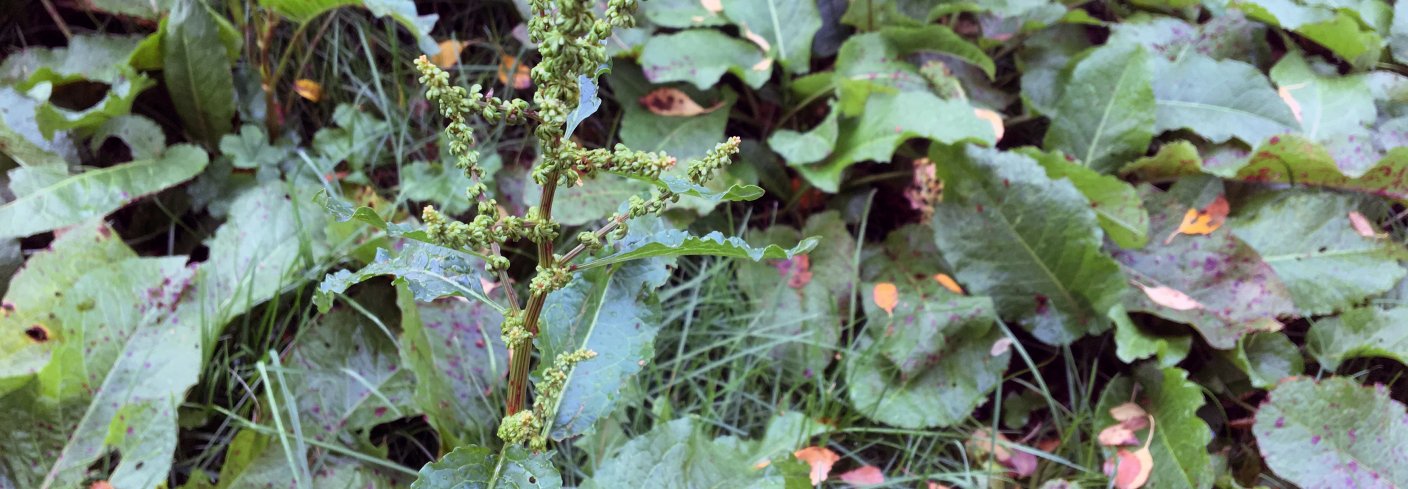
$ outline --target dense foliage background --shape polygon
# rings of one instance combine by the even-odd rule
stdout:
[[[637,25],[609,38],[610,68],[581,82],[602,106],[570,136],[587,147],[628,146],[696,159],[730,135],[744,138],[741,152],[714,190],[766,189],[757,200],[683,198],[660,219],[640,219],[615,250],[692,246],[677,229],[742,236],[723,257],[655,257],[580,277],[544,310],[544,352],[586,347],[599,354],[575,372],[547,453],[497,450],[508,358],[499,330],[505,290],[527,288],[532,260],[516,260],[505,284],[472,255],[418,241],[422,206],[469,218],[468,178],[455,167],[411,61],[425,53],[458,83],[506,97],[532,94],[537,51],[526,36],[527,2],[372,0],[0,0],[0,406],[0,487],[407,487],[447,487],[512,464],[516,487],[1157,487],[1408,487],[1408,286],[1404,286],[1408,166],[1408,4],[1374,0],[927,1],[923,0],[642,0]],[[518,126],[476,126],[488,191],[516,216],[537,202],[534,137]],[[569,238],[596,225],[652,184],[603,173],[589,185],[559,188],[555,216]]]

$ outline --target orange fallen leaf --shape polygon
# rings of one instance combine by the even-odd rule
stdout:
[[[994,111],[987,109],[974,109],[975,114],[978,118],[988,122],[992,126],[995,136],[995,141],[1000,141],[1005,133],[1005,126],[1001,115]]]
[[[770,70],[773,63],[772,58],[763,58],[763,59],[751,67],[752,70],[761,72]]]
[[[437,66],[443,69],[447,69],[457,64],[461,54],[468,44],[467,42],[454,40],[444,40],[438,43],[440,51],[429,57],[430,61]]]
[[[1203,305],[1183,292],[1166,286],[1160,286],[1152,287],[1137,283],[1135,283],[1145,294],[1151,301],[1159,305],[1180,311],[1203,309]]]
[[[892,283],[877,283],[873,288],[872,297],[876,305],[892,316],[893,312],[899,301],[898,292],[896,285]]]
[[[505,55],[501,58],[498,70],[498,80],[505,85],[510,85],[509,74],[512,70],[513,74],[513,80],[511,85],[514,89],[523,90],[532,86],[531,69],[524,63],[518,62],[515,57],[509,55]]]
[[[322,87],[318,82],[308,79],[299,79],[294,82],[294,90],[300,97],[313,102],[317,102],[321,99],[322,93]]]
[[[1219,196],[1203,210],[1195,209],[1188,209],[1179,227],[1165,239],[1165,244],[1170,243],[1177,234],[1195,235],[1207,235],[1218,229],[1225,221],[1230,210],[1230,205],[1224,196]]]
[[[812,446],[803,448],[794,452],[794,457],[810,466],[810,479],[813,486],[817,485],[826,480],[834,463],[841,458],[835,452],[825,447]]]
[[[718,13],[722,12],[723,8],[722,4],[722,0],[700,0],[701,5],[707,10],[712,13]]]
[[[929,480],[927,483],[927,489],[952,489],[951,486],[934,482]]]
[[[945,288],[957,294],[964,295],[965,293],[961,286],[951,277],[949,275],[940,273],[935,275],[934,279]]]
[[[1357,211],[1349,211],[1348,217],[1354,230],[1361,236],[1376,239],[1386,237],[1386,233],[1380,233],[1375,225],[1370,222],[1366,217]]]
[[[723,105],[722,100],[709,108],[703,107],[693,100],[683,91],[667,87],[663,87],[651,91],[640,98],[639,102],[651,112],[657,115],[676,117],[688,117],[708,113],[718,109]]]
[[[844,482],[855,485],[877,485],[885,483],[885,478],[881,470],[876,466],[866,465],[839,475],[839,479]]]
[[[1302,120],[1302,108],[1298,102],[1291,93],[1291,91],[1302,87],[1306,84],[1304,83],[1299,84],[1284,86],[1278,88],[1278,95],[1291,110],[1295,119],[1300,123]]]
[[[1131,452],[1124,449],[1119,450],[1114,458],[1107,460],[1105,467],[1106,473],[1114,478],[1114,488],[1119,489],[1137,489],[1143,486],[1148,480],[1153,468],[1153,462],[1151,454],[1147,446]]]
[[[89,487],[89,489],[113,489],[111,483],[105,480],[101,480],[92,483]]]
[[[1007,468],[1011,474],[1018,478],[1025,478],[1034,473],[1037,467],[1037,460],[1035,456],[1024,451],[1016,450],[1010,450],[1002,444],[1011,444],[1010,440],[1000,433],[994,434],[985,428],[974,430],[967,443],[969,450],[977,456],[982,457],[990,453],[997,462]],[[994,445],[994,438],[999,443]]]

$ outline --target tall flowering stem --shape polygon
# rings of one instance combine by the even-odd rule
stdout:
[[[653,180],[677,162],[666,154],[635,151],[619,144],[612,148],[589,149],[564,136],[569,114],[575,109],[580,97],[579,75],[593,75],[609,61],[604,44],[615,28],[633,26],[637,0],[611,0],[600,18],[589,0],[530,0],[529,40],[537,44],[541,60],[530,72],[536,88],[531,103],[521,99],[506,100],[486,95],[478,84],[467,88],[451,85],[449,75],[422,56],[415,61],[428,97],[447,121],[444,135],[457,166],[474,182],[467,190],[467,198],[476,202],[474,217],[464,222],[441,214],[431,205],[423,209],[422,218],[432,239],[444,246],[487,255],[486,268],[506,280],[509,261],[500,251],[510,243],[522,240],[534,242],[537,252],[536,274],[529,283],[527,303],[520,305],[515,294],[508,294],[509,305],[500,329],[510,352],[510,367],[504,419],[498,433],[508,443],[545,448],[547,425],[556,413],[548,412],[566,387],[567,371],[575,364],[595,357],[595,352],[580,350],[542,359],[550,365],[539,382],[532,409],[526,408],[534,339],[539,333],[539,320],[548,295],[572,282],[572,260],[609,245],[609,240],[624,237],[629,219],[661,211],[680,197],[669,190],[658,190],[647,198],[633,197],[624,211],[610,216],[600,229],[578,233],[576,245],[565,254],[556,254],[553,248],[562,228],[552,217],[557,187],[591,179],[602,171]],[[529,208],[523,216],[506,215],[483,183],[471,124],[476,117],[488,124],[532,125],[539,155],[531,177],[542,188],[538,206]],[[687,180],[702,185],[738,151],[739,138],[730,138],[688,168]]]

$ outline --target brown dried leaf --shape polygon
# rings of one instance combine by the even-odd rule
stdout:
[[[722,101],[709,108],[702,107],[685,93],[677,89],[667,87],[663,87],[651,91],[640,98],[639,102],[651,112],[657,115],[676,117],[688,117],[708,113],[718,109],[724,105]]]

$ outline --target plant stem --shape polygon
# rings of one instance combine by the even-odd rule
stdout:
[[[510,351],[510,367],[506,405],[506,415],[512,415],[523,409],[526,397],[529,372],[531,368],[532,342],[528,341],[517,345],[513,345]],[[538,333],[538,322],[547,294],[535,292],[530,296],[524,311],[523,326],[534,338]],[[556,188],[560,176],[558,172],[551,172],[545,180],[541,194],[538,219],[542,222],[551,222],[551,211]],[[538,242],[539,267],[545,270],[554,266],[553,243],[549,238]]]

